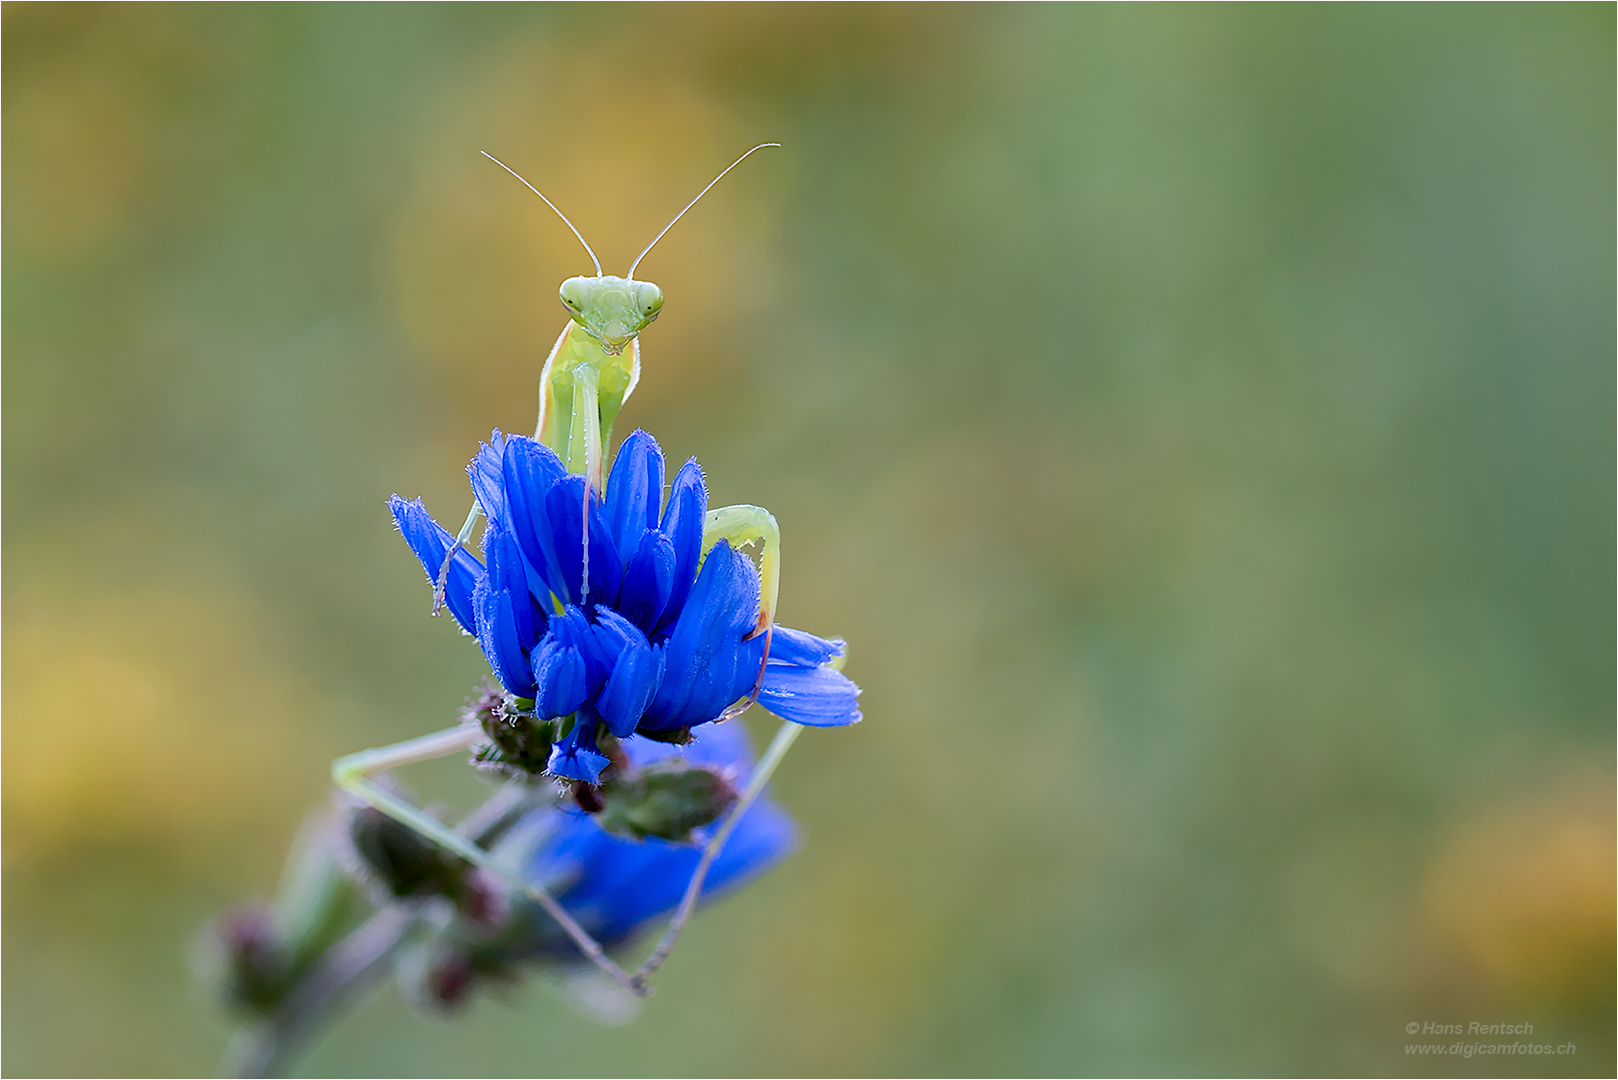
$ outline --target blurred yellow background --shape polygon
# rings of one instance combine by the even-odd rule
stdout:
[[[780,140],[716,187],[642,265],[668,297],[620,431],[646,426],[675,460],[700,456],[716,501],[767,504],[785,529],[784,622],[849,640],[866,723],[802,739],[775,786],[808,838],[792,861],[698,919],[635,1027],[598,1029],[540,985],[482,1001],[450,1024],[417,1018],[388,987],[336,1023],[299,1066],[310,1075],[1321,1074],[1611,1075],[1614,1069],[1614,15],[1612,6],[1371,8],[845,6],[7,6],[4,11],[4,1060],[8,1075],[187,1075],[214,1069],[227,1028],[188,980],[186,942],[223,905],[272,890],[287,843],[324,794],[332,756],[443,727],[486,667],[473,644],[427,614],[428,590],[383,507],[396,491],[458,522],[476,439],[532,425],[538,367],[564,320],[555,286],[589,262],[546,207],[476,152],[492,151],[547,191],[618,273],[674,212],[746,146]],[[1535,1041],[1577,1043],[1577,1055],[1534,1059],[1407,1058],[1406,1022],[1533,1022]],[[428,793],[468,806],[481,788],[451,764],[418,774]]]

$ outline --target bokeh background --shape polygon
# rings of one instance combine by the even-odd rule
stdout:
[[[485,669],[475,646],[427,614],[428,593],[383,504],[397,491],[458,522],[467,500],[462,468],[480,436],[531,426],[537,371],[564,318],[555,286],[589,264],[551,212],[476,152],[500,154],[566,209],[616,272],[722,165],[755,141],[780,140],[718,186],[643,265],[669,297],[624,421],[703,461],[717,500],[768,504],[785,527],[784,620],[849,639],[867,721],[802,740],[776,784],[808,838],[792,861],[699,919],[636,1026],[597,1029],[538,985],[480,1002],[452,1023],[418,1018],[387,985],[335,1024],[299,1065],[308,1074],[1612,1074],[1614,1067],[1614,8],[1586,7],[70,6],[6,4],[4,15],[4,1069],[9,1075],[209,1074],[228,1029],[188,980],[186,942],[222,906],[272,889],[287,842],[324,796],[332,756],[442,727]],[[1407,1058],[1407,1022],[1532,1022],[1535,1042],[1576,1042],[1568,1058]],[[469,806],[479,784],[451,762],[412,774],[420,791]]]

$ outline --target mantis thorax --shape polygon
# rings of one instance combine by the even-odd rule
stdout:
[[[575,322],[600,343],[607,355],[618,355],[647,326],[657,318],[663,304],[662,292],[656,284],[608,275],[592,277],[571,277],[560,286],[560,298]]]

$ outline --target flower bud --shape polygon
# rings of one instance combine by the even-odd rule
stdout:
[[[653,742],[684,746],[690,744],[693,739],[692,729],[688,727],[680,727],[668,730],[636,732],[639,736]]]
[[[608,832],[638,840],[650,836],[673,841],[689,840],[692,830],[712,823],[734,803],[739,793],[722,772],[708,765],[690,765],[672,758],[630,774],[618,774],[600,788],[602,808],[595,820]]]
[[[485,986],[515,986],[521,983],[526,953],[523,947],[525,927],[511,920],[499,927],[472,927],[457,921],[425,937],[397,954],[394,963],[395,980],[406,998],[425,1011],[442,1014],[452,1012],[467,1004],[478,989]]]
[[[487,922],[496,919],[504,907],[494,886],[472,865],[384,813],[367,805],[352,810],[348,829],[353,848],[366,874],[395,898],[422,898],[435,895],[447,897],[462,915],[475,922]]]
[[[485,684],[466,710],[464,717],[478,724],[488,739],[473,750],[472,762],[475,767],[506,779],[533,780],[546,772],[555,731],[554,722],[538,720],[518,707],[520,703],[495,687]]]
[[[464,1004],[473,988],[476,974],[468,957],[462,954],[447,951],[434,959],[421,973],[421,984],[414,996],[432,1009],[448,1011]]]
[[[198,978],[235,1011],[254,1016],[270,1015],[282,1003],[294,980],[292,953],[276,932],[268,906],[260,902],[248,902],[229,911],[208,928],[194,953],[193,962]]]

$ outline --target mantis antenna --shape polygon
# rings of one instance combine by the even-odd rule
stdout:
[[[543,200],[563,220],[585,248],[592,260],[598,277],[603,274],[602,267],[596,254],[573,223],[546,196],[514,170],[498,159],[486,151],[480,151],[481,154],[515,177],[535,194]]]
[[[626,276],[629,280],[633,280],[635,271],[641,261],[684,214],[688,211],[721,179],[750,155],[760,149],[767,147],[780,147],[779,143],[767,142],[756,146],[746,152],[717,176],[683,209],[673,218],[633,262]]]

